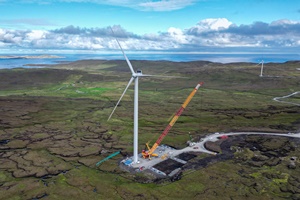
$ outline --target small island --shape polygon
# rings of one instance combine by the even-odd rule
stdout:
[[[46,54],[42,55],[0,55],[0,59],[50,59],[63,58],[65,57],[54,55],[49,55]]]

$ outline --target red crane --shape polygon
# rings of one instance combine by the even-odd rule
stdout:
[[[148,149],[147,151],[145,150],[142,151],[143,158],[147,158],[151,159],[151,156],[159,156],[156,154],[154,154],[154,152],[164,138],[168,133],[175,123],[184,110],[191,100],[197,91],[198,91],[199,87],[203,85],[203,82],[201,82],[197,84],[197,85],[184,102],[180,108],[176,113],[168,125],[159,137],[150,150],[150,148],[147,142],[146,144]]]

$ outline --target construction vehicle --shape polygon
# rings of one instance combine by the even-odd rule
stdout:
[[[149,146],[149,142],[147,143],[146,144],[148,150],[143,150],[142,153],[143,158],[147,159],[145,158],[151,159],[152,156],[157,157],[158,155],[154,153],[154,152],[164,138],[168,133],[175,123],[184,110],[191,100],[199,88],[199,87],[203,85],[203,82],[201,82],[197,84],[197,85],[184,102],[178,111],[177,111],[168,125],[151,148]]]
[[[190,140],[188,142],[187,140],[187,145],[191,147],[195,146],[196,143],[194,141],[193,143],[193,139],[189,131],[189,136]]]

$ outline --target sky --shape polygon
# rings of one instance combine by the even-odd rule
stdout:
[[[300,52],[300,0],[0,0],[0,53],[47,53],[56,52],[69,53],[80,52],[85,53],[110,52],[119,50],[115,37],[119,40],[124,50],[132,52],[180,52],[189,53],[240,52],[248,53],[253,52],[296,53]]]

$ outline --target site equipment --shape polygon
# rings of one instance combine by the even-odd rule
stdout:
[[[101,164],[107,160],[108,160],[113,157],[119,154],[121,152],[119,151],[116,152],[112,154],[111,154],[102,160],[96,163],[97,168],[100,164]]]
[[[147,151],[145,150],[142,151],[143,158],[147,158],[151,159],[151,156],[158,156],[158,155],[154,153],[154,152],[164,138],[168,133],[175,123],[184,110],[191,100],[199,88],[199,87],[203,85],[203,82],[201,82],[197,84],[197,85],[184,102],[180,108],[176,113],[168,125],[159,137],[150,150],[149,143],[150,142],[146,143],[146,145],[148,149]]]

